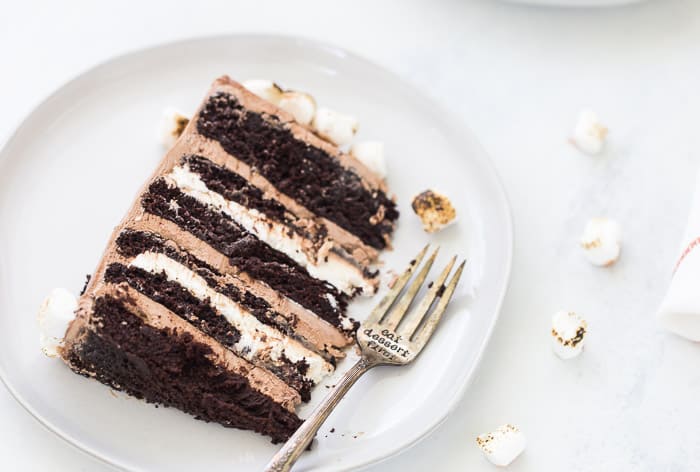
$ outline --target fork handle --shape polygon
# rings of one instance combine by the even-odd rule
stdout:
[[[343,397],[361,376],[377,364],[362,356],[342,378],[284,445],[275,455],[265,468],[265,472],[288,472],[300,456],[312,441],[318,430]]]

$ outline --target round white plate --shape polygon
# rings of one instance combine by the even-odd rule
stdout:
[[[460,399],[487,343],[498,313],[510,271],[512,232],[507,201],[489,160],[471,133],[417,90],[382,68],[341,50],[306,40],[265,36],[228,36],[184,41],[126,54],[84,73],[50,96],[23,122],[0,155],[0,375],[17,400],[44,425],[79,448],[107,462],[129,470],[217,470],[238,471],[259,470],[277,449],[265,437],[198,421],[174,409],[157,408],[113,391],[98,383],[73,374],[59,361],[40,354],[35,315],[40,302],[52,287],[63,286],[78,292],[97,262],[112,229],[126,211],[140,186],[164,153],[153,132],[165,106],[194,110],[215,77],[226,73],[237,79],[271,78],[287,87],[311,92],[321,104],[356,115],[361,125],[358,139],[381,139],[386,143],[390,187],[397,195],[402,217],[396,235],[394,251],[386,253],[386,267],[401,269],[427,241],[443,245],[438,267],[454,252],[469,259],[468,271],[441,327],[423,355],[410,368],[377,368],[358,383],[320,431],[315,448],[304,456],[297,470],[343,470],[371,464],[407,448],[441,423]],[[459,223],[434,236],[425,235],[409,206],[412,195],[430,187],[450,195],[459,213]],[[358,317],[371,303],[364,300],[352,307]],[[311,405],[328,391],[318,386]]]

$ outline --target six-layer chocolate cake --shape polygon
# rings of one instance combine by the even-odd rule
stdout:
[[[176,407],[201,419],[267,434],[275,441],[283,441],[301,424],[294,407],[309,398],[311,388],[333,370],[345,347],[351,343],[356,323],[345,314],[349,300],[357,294],[373,294],[378,284],[377,272],[371,268],[381,250],[388,246],[399,213],[382,180],[356,159],[293,120],[291,115],[255,95],[225,76],[215,81],[203,103],[147,183],[121,224],[116,228],[100,263],[80,298],[76,318],[70,323],[60,354],[73,370],[150,402]]]

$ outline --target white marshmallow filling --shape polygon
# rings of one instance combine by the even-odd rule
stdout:
[[[309,367],[304,377],[312,382],[317,383],[333,371],[333,367],[319,355],[308,349],[299,342],[284,335],[274,328],[261,322],[257,318],[235,302],[210,287],[203,278],[185,266],[163,254],[148,251],[140,254],[128,264],[154,274],[164,273],[168,280],[178,283],[200,300],[206,300],[240,332],[241,337],[234,347],[234,351],[240,356],[254,363],[258,360],[263,362],[267,359],[277,366],[283,366],[287,360],[293,363],[305,361]]]
[[[358,287],[365,294],[373,294],[376,288],[364,276],[361,269],[333,252],[314,260],[307,253],[304,248],[309,245],[302,237],[295,233],[291,234],[286,226],[273,222],[258,210],[249,208],[227,199],[220,194],[209,189],[199,176],[185,165],[176,167],[165,177],[178,187],[180,191],[202,203],[226,214],[247,231],[254,235],[274,249],[285,254],[307,270],[312,277],[328,282],[342,292],[353,295]]]

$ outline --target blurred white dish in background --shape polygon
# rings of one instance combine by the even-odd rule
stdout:
[[[644,0],[504,0],[508,2],[514,3],[548,6],[571,7],[594,7],[617,6],[638,3]]]

